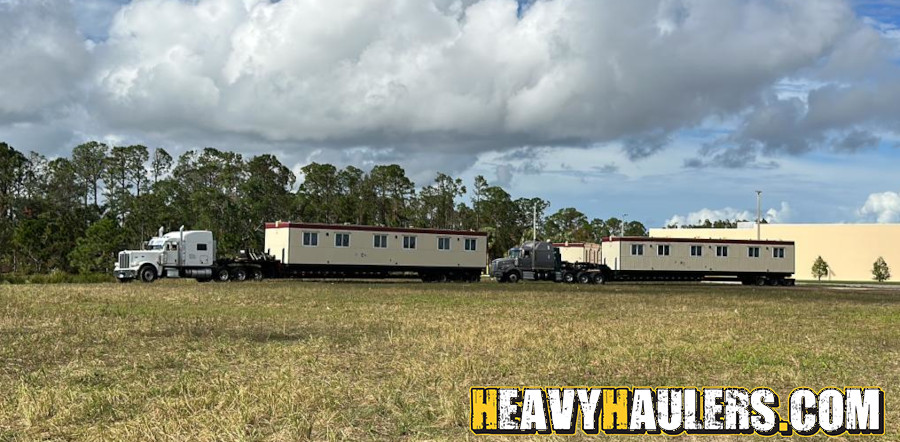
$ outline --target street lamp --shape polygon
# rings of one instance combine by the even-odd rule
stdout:
[[[757,219],[756,217],[757,236],[758,242],[761,238],[761,225],[760,227],[761,219],[761,196],[762,190],[756,190],[757,198]]]

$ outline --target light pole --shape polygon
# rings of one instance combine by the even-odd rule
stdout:
[[[757,240],[759,241],[761,238],[761,225],[760,227],[761,219],[761,196],[762,190],[756,190],[757,198],[757,217],[756,221],[757,231]]]

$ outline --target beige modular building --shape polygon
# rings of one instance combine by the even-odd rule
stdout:
[[[404,272],[432,273],[436,275],[477,276],[486,265],[487,257],[487,234],[482,232],[407,228],[393,228],[370,226],[275,222],[266,224],[265,237],[265,251],[290,268],[308,272],[316,271],[325,272],[343,271]]]
[[[796,269],[795,278],[803,280],[814,279],[811,270],[816,259],[819,255],[828,263],[831,271],[825,279],[836,281],[873,281],[872,266],[878,257],[883,257],[889,266],[900,267],[900,224],[760,224],[759,229],[760,238],[764,240],[785,240],[794,242],[796,250]],[[710,228],[688,229],[673,229],[655,228],[650,230],[650,236],[655,237],[719,239],[737,239],[748,240],[757,238],[756,223],[740,223],[739,228],[732,229]]]
[[[769,275],[779,275],[786,277],[794,273],[794,244],[789,241],[724,240],[663,238],[652,237],[618,237],[604,238],[601,248],[602,263],[614,271],[629,272],[639,276],[641,271],[648,274],[657,273],[719,275],[744,275],[748,276]]]
[[[562,242],[560,243],[553,243],[553,246],[559,249],[562,261],[574,263],[583,263],[600,264],[600,259],[601,249],[600,244],[595,243],[575,242]]]

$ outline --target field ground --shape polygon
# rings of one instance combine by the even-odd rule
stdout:
[[[0,287],[0,440],[287,440],[320,439],[443,440],[480,439],[468,432],[469,386],[480,385],[769,386],[784,397],[795,387],[880,385],[886,392],[886,440],[899,440],[900,400],[900,291],[894,289],[837,289],[821,286],[780,288],[721,285],[620,285],[592,286],[537,284],[310,283],[293,281],[220,284],[167,281],[155,284],[33,285]]]

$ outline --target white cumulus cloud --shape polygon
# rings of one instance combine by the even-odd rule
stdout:
[[[675,225],[680,226],[701,224],[707,220],[712,222],[719,221],[753,221],[757,218],[755,211],[734,209],[730,207],[718,209],[712,209],[704,208],[690,213],[686,215],[674,215],[666,221],[666,225]],[[790,205],[786,202],[781,202],[780,208],[770,208],[765,211],[763,217],[767,222],[774,223],[783,223],[789,221],[791,216],[791,210]]]
[[[860,217],[866,220],[874,220],[880,223],[887,223],[900,222],[900,193],[888,191],[886,192],[870,194],[862,207],[857,212]]]

